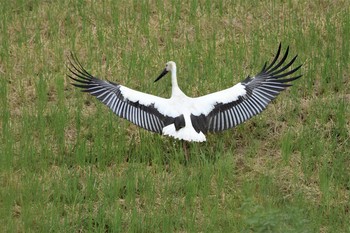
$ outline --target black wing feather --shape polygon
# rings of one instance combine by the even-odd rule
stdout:
[[[114,113],[147,130],[158,133],[162,133],[162,129],[166,126],[173,123],[177,125],[184,126],[184,118],[180,116],[175,118],[162,115],[153,105],[147,106],[143,105],[138,102],[133,102],[125,98],[120,91],[120,85],[113,82],[101,80],[93,76],[85,70],[75,55],[72,52],[69,61],[70,67],[67,68],[70,72],[67,76],[75,82],[71,83],[76,87],[81,88],[83,92],[87,92],[94,96],[110,108]]]
[[[279,60],[281,49],[281,44],[280,44],[277,52],[272,62],[271,62],[268,67],[266,62],[261,71],[254,77],[248,76],[241,84],[245,87],[246,93],[245,95],[239,96],[237,100],[226,104],[217,103],[212,111],[204,117],[202,115],[198,116],[192,115],[191,117],[192,121],[197,121],[194,125],[195,129],[204,133],[209,132],[215,132],[222,131],[235,126],[262,112],[273,99],[282,91],[286,89],[287,87],[292,86],[289,82],[299,79],[302,75],[298,75],[293,77],[287,78],[285,77],[292,75],[301,68],[302,64],[286,72],[285,71],[292,66],[298,56],[293,57],[286,65],[283,65],[287,59],[289,51],[289,45],[287,48],[282,58]]]

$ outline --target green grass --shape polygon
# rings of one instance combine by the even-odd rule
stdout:
[[[265,232],[349,232],[350,166],[350,75],[350,4],[346,1],[272,1],[268,2],[230,1],[134,1],[18,1],[0,1],[0,224],[3,232]],[[69,84],[66,65],[70,51],[75,52],[83,64],[92,74],[121,83],[137,90],[168,97],[171,91],[169,78],[154,84],[154,80],[169,59],[177,62],[180,87],[189,95],[196,96],[226,88],[259,71],[265,62],[272,59],[280,41],[285,49],[290,44],[292,54],[298,54],[297,63],[304,64],[301,72],[304,76],[292,87],[282,94],[261,114],[234,129],[216,135],[208,135],[206,143],[189,145],[190,160],[185,164],[181,142],[144,131],[113,115],[107,108],[90,96],[80,92]]]

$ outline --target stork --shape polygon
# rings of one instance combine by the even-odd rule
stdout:
[[[164,69],[154,82],[156,82],[170,72],[171,74],[172,92],[170,98],[164,98],[134,90],[115,82],[102,80],[92,75],[85,70],[75,55],[71,54],[70,64],[68,76],[73,80],[73,85],[94,96],[112,110],[116,115],[129,121],[140,127],[153,132],[173,137],[177,139],[188,141],[201,142],[206,141],[206,133],[217,132],[232,128],[242,123],[263,111],[272,100],[282,91],[291,86],[290,82],[294,81],[303,75],[293,75],[303,65],[300,65],[293,69],[289,69],[297,58],[297,55],[284,65],[288,56],[289,46],[287,48],[282,58],[279,59],[281,51],[281,43],[276,54],[270,65],[265,64],[260,72],[256,75],[252,77],[248,76],[247,78],[233,86],[217,92],[194,98],[188,96],[179,88],[177,80],[177,71],[175,62],[171,61],[167,62]]]

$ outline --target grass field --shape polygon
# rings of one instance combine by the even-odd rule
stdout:
[[[292,0],[263,2],[253,1],[166,1],[61,1],[0,1],[0,225],[3,232],[350,232],[350,52],[350,2],[345,0],[321,1]],[[297,64],[304,64],[300,72],[305,75],[284,92],[261,114],[231,130],[208,136],[206,143],[189,145],[190,160],[185,164],[181,142],[142,130],[115,116],[101,103],[71,86],[67,77],[67,56],[73,51],[88,70],[93,74],[144,92],[169,98],[171,90],[169,77],[155,84],[153,82],[169,59],[177,62],[180,87],[190,96],[198,96],[226,88],[260,71],[265,61],[271,61],[281,41],[284,49],[290,44],[291,55],[298,54]]]

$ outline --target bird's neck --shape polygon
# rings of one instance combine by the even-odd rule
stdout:
[[[171,75],[172,85],[172,97],[180,95],[184,95],[184,94],[179,87],[177,82],[176,67],[173,71],[172,69]]]

